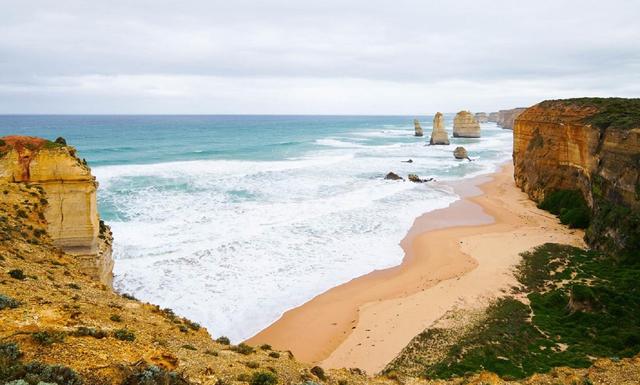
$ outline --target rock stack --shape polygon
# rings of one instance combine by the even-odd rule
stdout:
[[[476,138],[480,137],[480,125],[471,112],[467,111],[461,111],[455,116],[454,121],[453,136],[455,137]]]
[[[488,116],[488,122],[497,122],[498,118],[498,112],[490,112]]]
[[[431,145],[448,145],[450,144],[447,131],[444,126],[444,118],[442,113],[438,112],[434,115],[433,126],[430,142]]]
[[[415,135],[417,137],[422,137],[423,135],[423,130],[418,119],[414,119],[414,123]]]

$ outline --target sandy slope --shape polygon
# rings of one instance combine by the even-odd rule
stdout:
[[[450,309],[483,306],[488,299],[502,294],[513,284],[512,269],[519,259],[519,253],[546,242],[558,242],[583,246],[581,232],[568,229],[558,223],[555,217],[536,208],[534,203],[515,187],[513,180],[513,168],[510,164],[490,178],[479,178],[472,182],[454,185],[457,192],[466,197],[447,208],[428,213],[417,219],[408,235],[401,242],[406,254],[402,264],[396,267],[373,272],[327,291],[301,306],[287,312],[276,322],[249,340],[250,344],[269,343],[278,348],[291,350],[298,359],[309,362],[321,362],[324,367],[359,367],[371,373],[381,370],[416,335],[431,325]]]

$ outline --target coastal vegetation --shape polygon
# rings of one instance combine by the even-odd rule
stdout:
[[[562,224],[566,225],[570,228],[588,228],[590,220],[590,210],[582,194],[579,190],[556,190],[546,195],[544,199],[538,206],[538,208],[548,211],[558,216]]]
[[[581,368],[590,366],[596,357],[608,357],[616,360],[623,357],[632,357],[640,352],[640,290],[637,284],[640,280],[640,264],[614,263],[604,254],[561,244],[546,244],[524,254],[516,273],[520,287],[514,288],[512,295],[495,301],[487,310],[484,316],[448,346],[443,358],[430,362],[423,359],[429,355],[415,346],[424,346],[424,341],[441,336],[442,330],[428,329],[420,335],[385,369],[385,373],[418,374],[426,378],[450,378],[484,370],[494,372],[505,378],[518,379],[537,373],[545,373],[558,366]]]
[[[561,103],[566,106],[587,107],[594,107],[594,113],[584,119],[585,123],[590,124],[602,130],[609,128],[625,129],[640,128],[640,98],[608,98],[586,97],[584,98],[576,98],[545,101],[539,104],[543,107],[557,103]]]

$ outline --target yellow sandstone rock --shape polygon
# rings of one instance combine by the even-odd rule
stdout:
[[[477,138],[481,136],[480,133],[480,126],[478,122],[472,113],[468,111],[461,111],[455,115],[454,121],[453,136],[458,137]]]
[[[434,117],[433,124],[433,128],[430,141],[430,145],[448,145],[450,144],[447,132],[444,125],[444,118],[442,113],[438,112]]]
[[[102,233],[97,209],[96,192],[98,185],[85,162],[77,158],[75,148],[38,138],[18,136],[0,137],[0,183],[11,183],[24,182],[41,186],[46,193],[47,207],[44,215],[48,225],[47,230],[55,245],[78,258],[87,273],[110,286],[112,280],[111,235],[108,227],[102,225]]]

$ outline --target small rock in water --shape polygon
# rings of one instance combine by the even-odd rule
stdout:
[[[402,162],[407,163],[413,163],[413,161],[414,160],[410,159],[406,161],[402,161]]]
[[[458,159],[466,159],[470,161],[472,160],[468,157],[468,154],[467,150],[463,147],[456,147],[456,148],[453,152],[455,158]]]
[[[409,174],[408,176],[408,180],[412,182],[417,183],[429,182],[434,180],[434,178],[422,179],[417,175],[415,174]]]
[[[394,172],[389,172],[385,177],[384,179],[387,180],[405,180]]]

